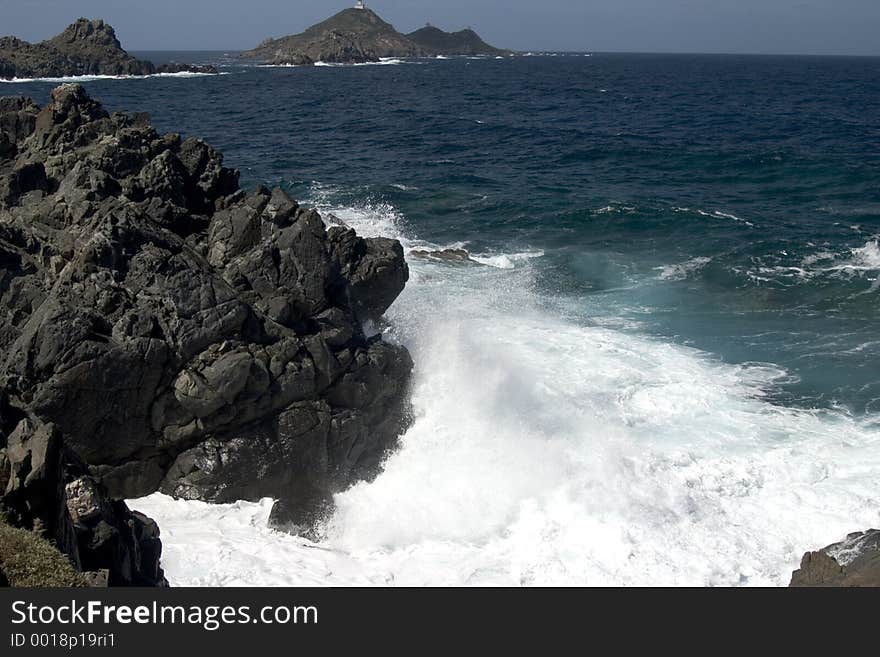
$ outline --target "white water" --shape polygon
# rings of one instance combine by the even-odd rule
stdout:
[[[79,83],[96,81],[115,80],[140,80],[152,78],[180,78],[209,77],[221,75],[230,75],[230,72],[209,73],[184,71],[183,72],[167,73],[159,73],[155,74],[138,76],[130,75],[89,75],[58,77],[0,79],[0,83],[14,84],[38,82],[42,82],[58,84],[65,83]]]
[[[387,337],[407,344],[417,364],[413,393],[416,421],[375,483],[360,483],[336,498],[338,510],[325,528],[327,537],[320,545],[265,529],[271,502],[216,507],[155,496],[131,504],[159,520],[165,546],[164,564],[171,582],[180,585],[430,584],[507,585],[784,585],[804,552],[880,522],[876,472],[880,471],[880,425],[828,412],[808,412],[776,407],[762,399],[762,391],[785,373],[769,366],[740,367],[722,364],[697,351],[606,328],[565,319],[531,292],[531,272],[539,252],[516,255],[481,254],[492,267],[464,267],[412,259],[412,281],[389,313],[395,328]],[[327,208],[362,234],[399,236],[407,248],[431,246],[413,239],[391,207]]]

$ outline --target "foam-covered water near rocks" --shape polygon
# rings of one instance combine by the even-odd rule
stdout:
[[[770,364],[728,365],[696,350],[550,312],[534,288],[536,258],[518,258],[510,257],[510,267],[465,267],[411,258],[412,281],[390,311],[386,339],[405,344],[414,356],[413,424],[375,482],[358,484],[336,496],[337,512],[323,525],[321,543],[267,533],[259,507],[244,505],[221,508],[179,506],[163,498],[148,498],[141,506],[160,520],[166,547],[165,568],[172,583],[240,583],[252,576],[260,584],[537,585],[785,585],[804,551],[857,528],[878,523],[876,473],[880,465],[880,426],[869,416],[856,417],[839,410],[802,410],[774,405],[766,392],[791,375]],[[393,206],[381,205],[324,208],[365,236],[377,233],[398,237],[406,248],[463,246],[427,244],[412,234],[404,217]],[[222,546],[192,572],[185,552],[215,539]],[[245,555],[259,555],[259,568],[247,570]],[[205,536],[230,524],[246,529]]]
[[[170,73],[156,73],[148,75],[84,75],[60,77],[51,77],[0,79],[0,84],[23,84],[36,82],[41,83],[61,84],[74,83],[82,83],[100,81],[119,81],[142,80],[154,78],[171,79],[178,78],[183,79],[231,75],[231,72],[221,72],[213,73],[189,71],[181,71]]]

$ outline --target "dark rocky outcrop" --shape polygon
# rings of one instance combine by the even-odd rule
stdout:
[[[80,18],[56,37],[36,44],[32,44],[13,37],[0,37],[0,79],[24,78],[67,77],[88,75],[143,76],[158,73],[189,72],[216,73],[215,68],[182,64],[163,65],[158,68],[150,62],[140,60],[130,55],[122,48],[113,28],[102,20],[89,20]]]
[[[437,55],[452,56],[506,56],[512,54],[511,52],[496,48],[486,43],[476,32],[469,28],[455,32],[446,32],[430,24],[407,35],[408,38],[420,47]]]
[[[158,539],[155,526],[114,502],[161,491],[180,497],[218,502],[274,497],[301,516],[325,507],[331,495],[356,480],[373,476],[406,423],[406,394],[412,363],[405,349],[365,335],[362,322],[378,319],[401,291],[409,274],[398,242],[363,238],[340,226],[327,231],[317,212],[301,207],[281,190],[240,191],[237,172],[224,166],[221,154],[198,139],[156,134],[145,115],[109,114],[77,84],[58,87],[44,109],[24,99],[0,99],[0,311],[0,387],[5,395],[10,435],[24,419],[57,434],[81,471],[66,469],[64,494],[76,510],[71,516],[76,533],[86,527],[101,537],[85,554],[96,555],[111,527],[130,526],[142,563]],[[38,516],[42,527],[66,547],[72,534],[57,505]],[[86,558],[79,538],[81,562],[86,571],[105,568],[109,557]],[[106,550],[123,550],[120,538]]]
[[[483,264],[471,258],[470,254],[465,249],[453,249],[431,250],[418,249],[410,252],[412,257],[428,260],[434,260],[450,264],[479,265]]]
[[[195,73],[206,75],[215,75],[219,74],[218,69],[212,65],[200,65],[172,62],[155,66],[155,74],[162,74]]]
[[[4,446],[0,451],[0,510],[6,522],[52,544],[68,561],[73,568],[84,573],[88,582],[117,586],[167,586],[160,564],[161,550],[158,528],[151,520],[128,509],[124,502],[111,500],[105,488],[94,479],[75,455],[65,449],[61,435],[55,426],[24,417],[8,435],[0,435]],[[19,563],[13,570],[30,574],[30,582],[51,582],[51,573],[40,573],[38,568],[24,568]]]
[[[309,65],[317,62],[334,63],[361,63],[378,61],[383,57],[413,57],[429,54],[418,46],[371,10],[350,8],[342,11],[330,18],[307,29],[303,33],[265,41],[253,50],[243,53],[245,57],[257,58],[274,65]]]
[[[873,529],[866,532],[850,534],[844,541],[830,545],[818,551],[806,553],[801,562],[800,568],[793,573],[790,586],[795,587],[880,587],[880,530]]]

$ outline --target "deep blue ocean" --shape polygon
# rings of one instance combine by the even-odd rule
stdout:
[[[86,81],[87,90],[110,110],[150,112],[157,130],[201,136],[224,153],[227,165],[241,169],[243,185],[281,185],[303,201],[367,234],[391,234],[411,249],[465,248],[479,264],[464,266],[410,258],[414,280],[390,314],[389,338],[407,342],[416,357],[418,425],[384,478],[342,499],[334,535],[344,549],[385,551],[394,571],[401,550],[434,539],[486,547],[472,573],[508,573],[518,541],[544,540],[527,532],[529,502],[539,500],[542,527],[555,526],[551,557],[518,576],[525,582],[555,582],[557,562],[576,581],[591,583],[782,583],[800,553],[879,520],[875,470],[880,453],[880,58],[579,54],[491,59],[418,60],[349,67],[262,68],[221,53],[137,53],[158,61],[173,58],[217,63],[224,76]],[[439,479],[425,496],[436,501],[406,512],[405,492],[432,480],[423,464],[445,459],[491,465],[457,477],[493,492],[483,519],[461,520],[472,500]],[[559,494],[593,522],[574,538],[564,534]],[[628,549],[646,564],[642,570],[607,557],[585,535]],[[0,93],[30,95],[43,104],[54,83],[37,81],[0,86]],[[376,535],[376,515],[387,506],[406,519]],[[590,554],[591,568],[579,571],[565,559],[570,544]],[[716,561],[687,569],[690,548],[719,555]],[[616,511],[598,515],[587,499],[602,500]],[[609,471],[620,476],[614,487],[595,489]],[[689,534],[678,554],[671,535]],[[560,452],[539,446],[559,438]],[[727,572],[722,559],[743,561]]]

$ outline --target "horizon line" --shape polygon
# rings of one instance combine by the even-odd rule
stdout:
[[[826,53],[776,52],[743,52],[721,51],[654,51],[622,50],[569,50],[531,49],[519,50],[500,48],[521,56],[531,53],[534,57],[545,54],[614,55],[644,55],[677,56],[685,55],[700,56],[737,56],[760,57],[816,57],[839,58],[880,58],[880,54]],[[138,48],[126,49],[131,53],[143,52],[160,53],[166,52],[219,53],[238,53],[250,51],[252,48],[201,48],[197,49],[187,48]]]

